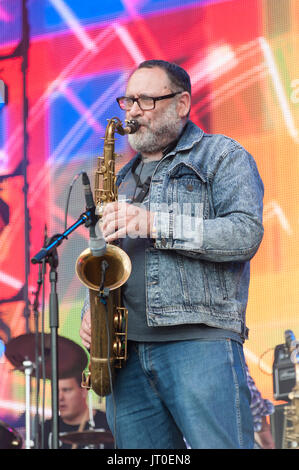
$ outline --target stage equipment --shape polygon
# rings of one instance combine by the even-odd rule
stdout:
[[[285,416],[285,421],[283,437],[283,449],[299,449],[299,341],[297,341],[292,331],[291,330],[287,330],[288,341],[286,341],[290,356],[295,372],[295,376],[296,380],[295,385],[289,395],[290,404],[287,405],[284,410]]]
[[[284,410],[286,406],[286,403],[278,405],[275,405],[274,409],[274,413],[270,415],[271,433],[274,440],[275,445],[275,449],[282,449],[283,441],[283,436],[285,416]]]
[[[57,234],[51,237],[39,252],[32,257],[31,262],[35,264],[43,262],[43,271],[45,272],[46,263],[48,263],[50,267],[49,277],[51,288],[49,299],[49,323],[51,334],[51,371],[52,375],[51,379],[52,409],[53,430],[52,437],[52,449],[59,449],[58,432],[58,422],[59,418],[58,401],[58,338],[59,316],[59,305],[57,291],[57,283],[58,275],[57,271],[58,263],[58,253],[57,248],[63,241],[67,239],[70,234],[83,224],[89,226],[90,221],[94,219],[94,211],[89,209],[80,215],[79,219],[74,224],[68,228],[61,234]]]
[[[113,436],[110,431],[90,430],[79,432],[74,432],[58,436],[61,441],[67,444],[74,444],[78,446],[96,446],[108,444],[113,444]]]
[[[87,373],[83,372],[82,386],[93,389],[100,396],[107,396],[111,391],[116,366],[121,368],[127,357],[127,310],[121,306],[120,287],[126,282],[131,272],[131,261],[127,254],[117,246],[107,243],[105,254],[101,256],[94,256],[90,247],[81,253],[76,262],[76,272],[80,280],[89,290],[91,318],[91,341],[89,369]],[[135,121],[126,121],[125,128],[119,119],[115,117],[109,120],[105,131],[103,156],[98,158],[98,163],[95,175],[95,198],[96,212],[101,219],[105,204],[118,200],[115,171],[115,160],[117,156],[114,151],[115,143],[115,133],[122,135],[135,133],[140,125]]]
[[[17,449],[22,448],[22,438],[16,430],[4,422],[0,420],[0,449]]]
[[[52,379],[51,348],[51,334],[43,334],[44,352],[43,350],[44,364],[42,362],[41,341],[42,333],[38,334],[38,349],[39,353],[38,358],[39,363],[36,367],[36,343],[37,335],[32,333],[21,335],[10,340],[6,345],[5,354],[7,358],[15,368],[17,370],[24,372],[26,380],[25,385],[25,424],[26,434],[25,445],[26,449],[32,448],[33,444],[31,440],[31,415],[30,411],[31,405],[31,376],[41,377],[44,375],[47,379]],[[88,360],[86,353],[81,347],[69,339],[64,337],[58,336],[58,352],[59,356],[58,373],[59,378],[69,377],[79,370],[87,366]]]
[[[295,384],[295,370],[294,365],[291,360],[290,355],[288,348],[285,344],[280,344],[275,347],[274,356],[273,369],[273,393],[275,400],[280,400],[289,401],[289,394],[294,386]]]
[[[58,372],[59,378],[69,377],[79,369],[86,367],[88,360],[87,355],[82,347],[71,340],[62,336],[58,336],[58,349],[59,357]],[[5,355],[15,368],[17,370],[24,371],[24,361],[28,361],[32,363],[33,367],[32,375],[35,376],[36,372],[35,355],[35,346],[36,335],[33,333],[28,333],[11,339],[6,345]],[[44,347],[45,369],[45,376],[47,379],[51,379],[51,334],[44,334]],[[39,333],[39,358],[41,362],[41,333]],[[40,362],[39,376],[42,376],[41,364]]]
[[[0,79],[0,110],[6,103],[7,105],[7,87],[4,81]]]

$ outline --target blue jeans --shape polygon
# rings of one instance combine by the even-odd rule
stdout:
[[[254,444],[252,416],[250,409],[250,392],[247,385],[242,345],[232,340],[189,340],[163,343],[141,343],[129,342],[129,357],[125,367],[117,371],[114,389],[114,401],[111,394],[106,399],[106,409],[109,426],[115,438],[117,449],[186,449],[185,439],[191,448],[204,449],[252,449]]]

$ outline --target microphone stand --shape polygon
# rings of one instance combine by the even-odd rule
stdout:
[[[51,239],[49,243],[38,252],[30,261],[34,264],[38,263],[45,258],[47,259],[48,256],[54,248],[58,247],[62,243],[64,239],[67,239],[68,235],[78,228],[80,226],[84,224],[89,227],[90,220],[93,220],[95,208],[91,208],[82,214],[79,218],[73,225],[68,228],[61,234],[54,235]]]
[[[57,346],[58,340],[59,315],[57,289],[56,290],[57,282],[58,253],[55,246],[48,256],[48,262],[50,266],[50,271],[49,276],[51,288],[50,294],[49,309],[50,313],[49,322],[51,334],[51,355],[52,377],[51,383],[52,403],[52,449],[58,449],[59,445],[59,429],[58,416],[59,414],[58,401],[58,350]],[[55,236],[51,239],[56,238]]]
[[[37,289],[34,294],[35,298],[33,304],[33,308],[35,324],[35,360],[36,382],[36,403],[35,426],[35,448],[38,449],[39,447],[39,414],[38,410],[39,398],[39,388],[40,384],[39,369],[39,337],[38,332],[39,302],[39,296],[41,287],[43,282],[42,270],[42,266],[40,263],[39,268],[39,274],[37,284]]]
[[[25,431],[26,429],[25,448],[27,449],[31,449],[33,443],[31,439],[31,415],[30,411],[31,407],[31,376],[33,369],[33,364],[30,360],[24,359],[23,364],[25,375]]]
[[[91,208],[82,214],[79,218],[72,226],[68,228],[61,234],[57,234],[52,237],[47,245],[40,250],[30,261],[34,264],[39,263],[44,259],[50,266],[50,271],[49,276],[51,287],[49,303],[49,308],[50,312],[49,319],[51,334],[51,366],[52,378],[51,383],[52,405],[52,420],[53,424],[52,435],[52,449],[59,449],[59,434],[58,417],[59,413],[58,406],[58,350],[57,345],[59,321],[59,314],[57,290],[57,277],[58,257],[57,248],[68,235],[78,228],[81,225],[89,226],[94,217],[95,208]]]

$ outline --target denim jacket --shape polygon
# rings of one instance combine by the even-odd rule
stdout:
[[[222,135],[211,135],[205,133],[193,123],[189,121],[183,134],[174,149],[159,161],[152,177],[149,193],[150,210],[159,215],[155,240],[145,253],[146,310],[148,326],[155,326],[202,323],[214,327],[229,329],[240,334],[243,339],[249,338],[245,320],[250,274],[249,262],[256,252],[261,242],[263,235],[262,215],[263,207],[263,185],[253,158],[238,142]],[[124,177],[131,168],[137,156],[124,166],[118,174],[117,185],[121,184]],[[179,208],[185,206],[187,210],[181,214]]]

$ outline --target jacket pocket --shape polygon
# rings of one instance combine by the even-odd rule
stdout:
[[[206,183],[200,174],[192,167],[183,163],[177,165],[169,171],[168,175],[169,177],[169,193],[168,202],[181,205],[186,204],[192,204],[199,203],[203,204],[206,198],[206,191],[207,193]]]

